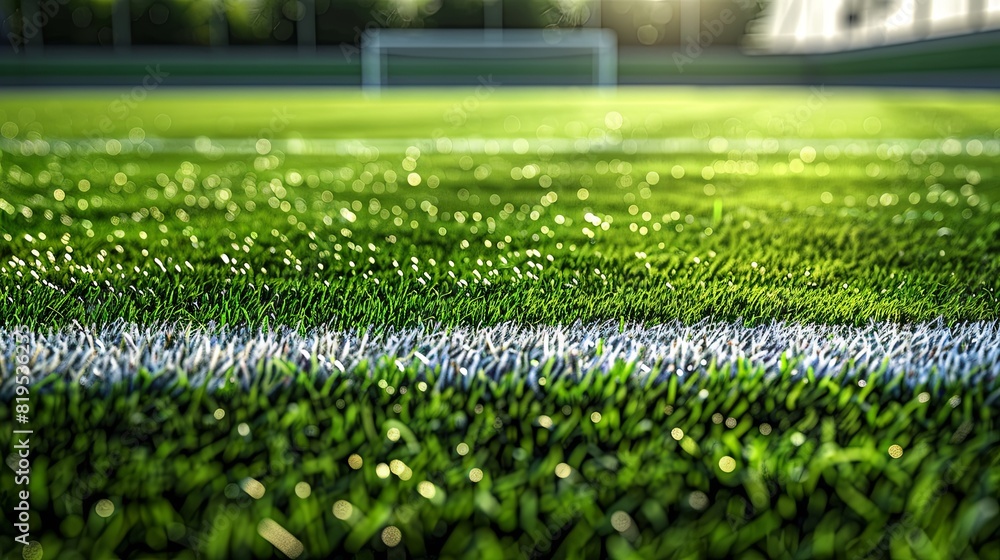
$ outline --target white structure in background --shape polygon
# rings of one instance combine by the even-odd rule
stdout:
[[[480,57],[493,58],[542,57],[551,56],[552,51],[586,52],[592,55],[591,77],[594,85],[611,89],[617,85],[617,37],[611,29],[571,28],[567,29],[375,29],[363,34],[361,49],[362,86],[368,93],[377,94],[388,80],[386,58],[390,51],[397,51],[409,56],[420,56],[419,51],[443,51],[449,53],[448,58],[457,59]],[[480,89],[489,85],[485,77],[479,76]]]
[[[767,53],[809,53],[832,52],[911,42],[932,38],[967,34],[992,29],[1000,29],[1000,0],[772,0],[748,29],[746,45],[749,50]]]

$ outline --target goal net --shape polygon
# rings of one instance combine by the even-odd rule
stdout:
[[[575,28],[571,29],[453,29],[415,30],[377,29],[363,34],[361,47],[362,85],[368,92],[377,92],[388,84],[425,85],[475,83],[489,73],[502,83],[529,85],[580,83],[613,88],[617,83],[617,37],[611,29]]]

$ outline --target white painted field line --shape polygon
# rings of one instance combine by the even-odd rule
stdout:
[[[703,139],[684,137],[647,138],[639,140],[623,139],[556,138],[552,139],[442,137],[438,138],[390,138],[344,139],[325,138],[267,140],[268,150],[294,155],[314,155],[371,156],[373,151],[400,154],[413,147],[420,149],[421,153],[506,155],[591,153],[638,154],[672,154],[699,153],[724,155],[733,150],[766,153],[786,152],[811,147],[821,152],[828,147],[836,147],[841,154],[856,157],[871,155],[891,148],[904,150],[906,156],[919,149],[926,155],[957,155],[992,158],[1000,155],[1000,140],[986,137],[922,139],[916,138],[768,138],[753,139],[716,137]],[[115,155],[130,154],[198,154],[210,157],[221,157],[225,155],[255,155],[259,153],[256,138],[201,138],[152,138],[134,142],[126,138],[61,138],[26,140],[0,138],[0,150],[13,154],[26,156],[55,154],[59,156],[101,154]]]
[[[47,333],[27,332],[26,341],[32,375],[37,379],[53,373],[84,384],[118,382],[132,378],[141,367],[167,377],[182,369],[195,384],[208,380],[211,387],[219,387],[228,375],[248,385],[261,361],[285,360],[320,378],[358,370],[365,361],[368,374],[377,363],[429,372],[440,366],[439,384],[465,385],[480,372],[495,380],[521,375],[536,384],[548,361],[553,361],[549,375],[576,377],[608,373],[618,360],[634,364],[635,376],[702,375],[713,361],[724,371],[735,371],[737,360],[744,359],[776,376],[783,355],[792,361],[797,376],[811,368],[815,375],[868,378],[885,368],[884,375],[873,383],[900,377],[908,387],[930,380],[984,388],[996,385],[1000,371],[1000,321],[980,321],[949,327],[937,322],[911,325],[872,323],[864,327],[829,326],[778,322],[758,327],[704,320],[691,326],[674,322],[656,326],[626,325],[623,331],[618,323],[576,324],[565,326],[530,326],[513,324],[445,329],[391,329],[383,333],[313,329],[303,336],[283,327],[269,332],[240,328],[189,328],[177,325],[142,326],[120,323],[101,329],[81,325]],[[0,371],[13,372],[15,355],[13,330],[0,329]],[[0,383],[0,395],[9,394],[14,383],[8,374]]]

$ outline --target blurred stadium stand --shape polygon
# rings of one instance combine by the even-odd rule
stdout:
[[[618,37],[618,84],[753,84],[908,85],[940,87],[1000,87],[1000,0],[0,0],[0,29],[8,44],[0,49],[0,86],[136,84],[155,66],[170,74],[165,85],[220,84],[361,86],[362,81],[361,44],[374,30],[402,28],[432,35],[441,29],[468,29],[501,34],[504,29],[605,28]],[[472,57],[458,49],[400,53],[385,60],[388,85],[476,84],[476,77],[490,73],[503,84],[592,84],[592,53],[541,53],[531,58],[504,56],[502,51],[489,57]]]

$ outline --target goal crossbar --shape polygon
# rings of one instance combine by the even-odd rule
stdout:
[[[593,52],[592,76],[595,84],[601,87],[614,87],[617,83],[617,37],[613,30],[594,28],[566,29],[446,29],[424,30],[378,29],[364,33],[361,44],[362,86],[368,92],[378,92],[386,80],[385,74],[387,53],[392,50],[435,49],[447,49],[463,53],[463,58],[467,57],[467,52],[479,49],[510,49],[502,54],[511,58],[525,58],[517,51],[549,49],[557,49]]]

